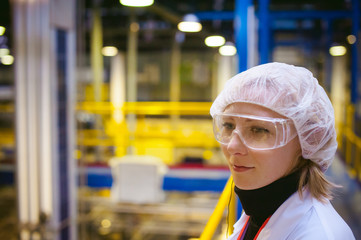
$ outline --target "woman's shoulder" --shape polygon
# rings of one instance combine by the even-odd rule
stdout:
[[[351,240],[355,239],[349,227],[336,211],[328,200],[321,202],[311,196],[307,190],[304,193],[303,197],[300,197],[298,193],[294,194],[280,206],[270,219],[268,226],[266,226],[264,234],[270,238],[263,238],[266,239],[300,239],[304,240],[309,239],[325,239],[336,240],[340,239]]]
[[[319,230],[323,229],[328,237],[324,239],[344,239],[346,240],[351,239],[355,239],[352,232],[350,228],[344,220],[334,208],[328,199],[324,201],[326,202],[321,202],[313,198],[313,207],[311,208],[309,220],[307,224],[310,229],[313,227],[311,225],[319,226]]]
[[[298,223],[286,239],[300,239],[305,240],[312,239],[339,240],[337,239],[353,240],[355,239],[350,228],[349,227],[329,202],[327,203],[316,202],[304,215],[298,222]]]
[[[258,240],[312,240],[337,240],[341,239],[346,240],[356,240],[350,228],[342,218],[336,211],[328,200],[321,202],[311,196],[307,190],[306,190],[301,198],[297,192],[296,192],[280,206],[272,216],[267,224],[260,234]],[[232,240],[236,240],[239,233],[247,221],[248,216],[243,213],[240,219],[234,224],[234,233],[227,239]]]

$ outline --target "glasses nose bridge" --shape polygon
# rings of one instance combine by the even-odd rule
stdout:
[[[238,140],[243,144],[245,145],[245,142],[241,133],[236,127],[232,132],[231,136],[230,141],[232,141],[235,135],[238,136]]]
[[[233,152],[238,152],[244,154],[248,151],[248,147],[243,138],[240,131],[236,129],[235,128],[232,132],[231,137],[228,142],[227,147],[228,151]],[[238,139],[235,139],[236,138]]]

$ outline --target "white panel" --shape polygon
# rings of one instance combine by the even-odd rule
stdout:
[[[77,163],[75,157],[76,133],[75,117],[76,95],[76,88],[75,69],[76,61],[75,63],[76,47],[76,37],[75,32],[76,31],[72,30],[68,32],[67,44],[68,58],[67,64],[68,74],[67,78],[68,86],[67,90],[68,100],[67,106],[68,112],[67,111],[68,120],[67,118],[68,124],[68,153],[69,183],[69,212],[70,222],[69,226],[70,230],[70,240],[77,240],[77,211],[78,213],[77,204]],[[73,9],[75,8],[73,3]]]
[[[16,55],[15,74],[16,84],[15,82],[16,89],[16,93],[15,97],[16,101],[16,135],[17,157],[17,169],[18,213],[20,223],[25,223],[29,218],[28,199],[28,192],[27,181],[28,175],[27,168],[28,170],[27,154],[28,156],[27,147],[27,133],[26,129],[27,125],[26,98],[26,61],[25,57],[26,53],[26,45],[25,26],[23,22],[24,18],[23,17],[25,13],[25,3],[15,2],[14,5],[14,27],[16,39],[15,41]],[[27,235],[27,234],[22,232],[21,234]]]
[[[38,179],[39,175],[38,170],[38,140],[38,105],[38,79],[39,75],[37,74],[40,69],[39,62],[39,36],[37,16],[39,15],[36,1],[28,4],[26,11],[26,34],[27,43],[26,56],[27,60],[26,67],[26,74],[27,78],[26,82],[27,90],[26,94],[27,98],[26,108],[27,114],[27,128],[26,128],[28,139],[27,137],[28,153],[28,183],[29,193],[28,197],[29,205],[29,223],[34,224],[38,224],[39,212],[39,192]]]
[[[347,86],[349,78],[350,77],[347,72],[347,55],[343,56],[332,57],[332,67],[331,92],[330,97],[334,108],[335,118],[335,125],[337,128],[340,124],[345,122],[345,109],[346,103],[350,100],[346,97],[350,95],[347,92]]]
[[[52,167],[52,177],[51,179],[53,183],[52,186],[52,200],[53,210],[52,223],[55,229],[60,229],[61,225],[59,208],[60,209],[59,183],[58,181],[59,177],[58,172],[59,167],[58,162],[58,157],[59,155],[57,147],[58,145],[57,138],[57,134],[53,134],[51,135],[52,147],[51,161]],[[57,101],[56,103],[57,96],[56,91],[57,93],[56,64],[56,45],[55,29],[50,29],[50,42],[49,40],[50,46],[50,70],[51,68],[50,77],[50,91],[52,95],[52,98],[50,103],[51,107],[51,116],[56,116],[51,119],[51,123],[52,127],[54,133],[58,133],[57,124]],[[54,240],[59,239],[59,236],[54,236]]]
[[[55,51],[55,29],[50,24],[50,0],[13,0],[15,41],[16,55],[15,54],[16,108],[17,169],[18,207],[19,223],[21,227],[19,235],[21,239],[40,239],[44,236],[28,227],[38,227],[40,213],[45,213],[49,218],[50,225],[44,230],[46,231],[51,227],[60,230],[59,211],[59,183],[57,172],[57,148],[56,141],[58,128],[56,120],[57,116],[56,104],[57,98],[57,87],[55,65],[56,58]],[[74,28],[67,28],[73,31],[67,31],[68,40],[67,79],[68,86],[67,93],[69,98],[68,107],[68,151],[69,181],[65,184],[69,184],[69,207],[71,235],[71,239],[76,239],[76,187],[75,162],[73,158],[75,127],[74,121],[75,87],[74,69],[75,63],[75,37]],[[75,1],[69,0],[64,1],[52,0],[58,8],[58,18],[60,13],[64,24],[74,23]],[[52,239],[58,239],[58,233],[52,232]]]
[[[48,216],[53,215],[52,190],[53,181],[52,178],[52,149],[54,148],[52,144],[51,133],[55,132],[52,126],[52,116],[54,116],[51,112],[51,102],[53,102],[52,96],[54,96],[51,87],[51,82],[52,78],[50,78],[51,65],[50,60],[51,59],[50,48],[49,13],[49,4],[41,4],[40,14],[41,18],[40,24],[41,34],[41,45],[42,47],[40,65],[41,71],[40,82],[39,86],[41,90],[41,99],[39,103],[41,109],[40,114],[40,126],[39,130],[40,138],[40,159],[39,157],[40,165],[40,188],[41,192],[40,199],[40,210]]]
[[[134,203],[153,203],[163,201],[165,196],[162,189],[163,177],[167,169],[161,159],[153,156],[128,155],[121,158],[111,158],[110,163],[113,178],[113,182],[111,190],[111,196],[113,201],[129,202]]]
[[[248,54],[247,67],[250,68],[258,64],[258,56],[257,52],[258,46],[257,32],[258,28],[255,13],[254,6],[250,6],[249,8],[248,6],[247,21],[247,38]]]
[[[75,28],[75,16],[74,12],[75,8],[75,0],[52,0],[51,3],[51,11],[50,15],[51,17],[50,22],[53,28],[54,27],[69,30],[74,30]]]
[[[237,72],[237,64],[238,66],[237,59],[237,55],[233,56],[222,56],[220,55],[218,59],[218,63],[217,86],[217,95],[222,91],[227,80],[234,76]]]
[[[116,123],[120,123],[124,120],[124,115],[122,109],[123,105],[125,101],[125,76],[126,78],[125,69],[125,57],[123,53],[118,53],[116,56],[112,57],[111,61],[111,65],[110,88],[110,98],[111,102],[116,109],[113,112],[113,118]]]

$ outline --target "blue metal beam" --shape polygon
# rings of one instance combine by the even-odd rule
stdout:
[[[316,44],[320,45],[320,43],[316,41],[311,41],[309,40],[305,41],[305,39],[301,38],[302,39],[290,40],[282,40],[274,41],[273,44],[275,47],[280,46],[297,46],[301,47],[308,46],[315,46]]]
[[[310,10],[301,10],[297,11],[271,11],[270,13],[270,17],[272,20],[277,19],[322,19],[351,18],[352,16],[352,11],[330,11]]]
[[[269,0],[260,0],[259,3],[259,26],[260,30],[259,35],[259,41],[260,59],[260,63],[263,64],[269,62],[270,60],[269,51],[270,53],[270,29],[269,12],[268,8],[269,4]]]
[[[309,10],[287,11],[268,11],[270,20],[281,19],[326,19],[324,20],[333,19],[337,19],[352,18],[352,15],[355,10],[353,7],[353,11],[333,11]],[[207,11],[205,12],[198,12],[194,13],[201,21],[222,20],[226,20],[230,21],[234,20],[235,16],[235,11]],[[261,9],[261,5],[263,5],[266,3],[261,3],[265,0],[260,0],[260,9],[259,12],[256,12],[256,16],[260,17],[264,13]],[[269,0],[266,0],[268,7]]]
[[[233,11],[208,11],[206,12],[198,12],[194,13],[198,18],[200,21],[205,20],[226,20],[233,21],[235,17],[235,12]]]
[[[358,51],[357,47],[358,43],[360,40],[358,39],[359,35],[360,25],[359,20],[360,22],[359,0],[353,0],[352,3],[352,35],[356,36],[357,41],[351,46],[351,101],[353,104],[357,104],[359,100],[358,83],[358,78],[359,74],[358,67]]]
[[[235,44],[237,49],[238,57],[238,71],[241,72],[247,70],[248,66],[248,33],[248,25],[247,27],[248,11],[249,8],[252,4],[252,0],[236,0],[235,5],[235,9],[234,14],[235,12],[234,22],[235,40]]]

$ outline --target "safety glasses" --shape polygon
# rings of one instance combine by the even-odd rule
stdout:
[[[213,129],[216,140],[220,143],[227,145],[236,134],[240,139],[248,148],[258,150],[266,150],[278,148],[283,146],[297,136],[297,132],[293,124],[292,120],[288,119],[263,117],[247,115],[229,114],[216,114],[213,118]]]

